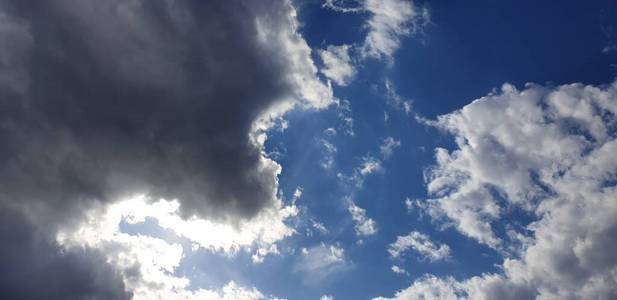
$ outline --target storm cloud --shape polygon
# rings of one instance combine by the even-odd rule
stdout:
[[[289,92],[290,84],[284,80],[285,62],[259,42],[255,24],[257,15],[264,14],[265,7],[238,2],[190,1],[67,1],[50,2],[30,1],[15,1],[12,10],[30,47],[20,46],[21,76],[26,75],[28,83],[19,93],[3,90],[2,114],[3,165],[0,175],[9,188],[4,190],[7,198],[18,198],[22,201],[42,200],[56,206],[73,205],[74,201],[95,199],[99,201],[114,200],[127,194],[144,192],[166,198],[179,198],[186,212],[211,215],[223,212],[250,217],[275,198],[277,167],[263,160],[259,147],[249,139],[253,123],[259,116]]]
[[[137,194],[147,194],[152,199],[178,199],[183,217],[196,216],[227,223],[251,219],[265,209],[279,207],[278,184],[279,165],[263,154],[264,133],[274,119],[297,104],[307,108],[323,108],[331,102],[332,90],[317,78],[309,48],[298,33],[294,9],[289,1],[279,0],[258,1],[175,1],[171,0],[137,1],[60,0],[56,1],[0,1],[0,202],[3,214],[24,216],[23,220],[3,220],[3,235],[11,233],[20,240],[1,257],[0,266],[25,247],[48,249],[49,260],[58,265],[79,264],[72,273],[91,272],[92,262],[78,263],[91,253],[61,255],[53,237],[58,228],[78,223],[84,212]],[[46,242],[34,243],[29,236],[41,233]],[[118,293],[104,298],[122,298],[123,288]],[[102,276],[84,276],[94,282],[98,282]],[[5,267],[0,277],[10,271]],[[27,265],[28,260],[16,259]]]

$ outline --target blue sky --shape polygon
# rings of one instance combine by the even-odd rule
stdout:
[[[321,242],[340,243],[355,266],[317,285],[294,287],[298,282],[283,280],[271,290],[287,290],[290,299],[317,299],[320,293],[332,294],[337,299],[362,299],[391,293],[426,273],[463,279],[487,272],[496,272],[503,258],[498,252],[462,236],[452,229],[441,230],[428,218],[415,211],[408,212],[404,203],[405,198],[422,199],[427,197],[423,171],[434,163],[434,147],[453,148],[449,135],[414,121],[414,114],[431,119],[460,108],[507,82],[519,87],[528,82],[555,86],[566,83],[606,84],[616,76],[617,70],[610,65],[616,61],[616,54],[602,51],[614,38],[606,31],[616,26],[615,5],[609,1],[590,3],[569,1],[556,5],[547,1],[512,2],[480,1],[471,4],[465,1],[428,1],[421,3],[430,9],[430,22],[418,34],[404,38],[391,66],[371,60],[360,67],[356,79],[348,86],[334,89],[335,95],[351,103],[355,135],[328,139],[323,130],[341,123],[335,114],[327,112],[288,114],[289,128],[281,133],[272,134],[267,144],[272,148],[282,144],[287,153],[280,161],[284,168],[280,178],[282,190],[289,194],[298,186],[303,186],[303,195],[300,205],[306,206],[307,214],[340,232],[333,236],[293,239],[301,247]],[[323,9],[319,3],[309,1],[300,5],[301,30],[309,45],[318,48],[330,44],[353,43],[362,39],[364,14],[347,15]],[[448,261],[431,262],[414,253],[401,263],[388,258],[387,247],[397,236],[407,234],[411,229],[426,233],[434,239],[449,244],[453,255]],[[360,163],[361,158],[368,153],[377,155],[383,139],[390,136],[402,142],[388,161],[384,162],[384,172],[368,178],[361,189],[350,191],[337,180],[336,172],[348,173]],[[349,194],[378,224],[379,232],[358,246],[342,199]],[[413,101],[413,113],[409,115],[388,105],[384,90],[385,79],[391,81],[400,97]],[[318,165],[324,150],[319,141],[326,138],[337,147],[334,170],[325,171]],[[389,269],[396,262],[410,273],[403,276],[394,273]],[[288,274],[284,269],[278,269],[275,274]],[[384,122],[384,112],[388,114],[389,120]]]
[[[120,284],[118,298],[239,299],[439,299],[617,299],[616,221],[617,135],[617,5],[614,1],[526,1],[296,0],[246,4],[210,3],[225,19],[193,3],[125,5],[113,0],[105,10],[108,20],[91,16],[98,4],[63,3],[59,15],[46,14],[36,23],[37,7],[1,1],[0,41],[13,41],[14,46],[0,47],[10,68],[0,72],[1,107],[16,98],[35,107],[0,114],[0,137],[9,143],[1,157],[12,164],[0,168],[0,177],[20,187],[0,195],[0,209],[29,217],[6,228],[28,225],[62,251],[94,251],[93,257],[103,257]],[[53,39],[70,31],[61,24],[75,21],[84,39]],[[37,297],[24,290],[0,287],[0,296]],[[37,173],[62,178],[47,187]],[[63,76],[49,85],[44,80],[48,71]],[[58,110],[50,108],[47,96],[62,99]],[[47,157],[43,164],[28,164],[28,157]],[[52,194],[47,202],[26,200]],[[90,97],[82,107],[71,100]],[[20,136],[32,136],[33,144],[21,142]],[[11,129],[12,123],[35,129]],[[25,149],[23,156],[12,154],[16,148]]]

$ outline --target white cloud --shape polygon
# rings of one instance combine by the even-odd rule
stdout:
[[[408,235],[402,236],[398,236],[395,242],[389,245],[388,251],[391,257],[396,258],[400,257],[410,250],[414,250],[431,261],[435,261],[447,259],[450,255],[450,249],[448,245],[444,244],[439,244],[432,241],[429,236],[416,231],[412,231]]]
[[[412,0],[354,0],[350,1],[340,0],[325,0],[322,6],[325,8],[342,13],[367,13],[370,15],[365,25],[368,30],[367,34],[362,44],[358,48],[359,55],[361,59],[371,58],[384,59],[391,63],[393,62],[393,54],[400,46],[401,38],[411,35],[421,30],[429,22],[430,18],[428,8],[416,5]]]
[[[438,288],[452,298],[489,299],[609,299],[617,297],[617,258],[614,254],[617,238],[617,190],[614,183],[617,178],[617,82],[600,87],[573,84],[549,88],[528,84],[522,92],[510,85],[504,85],[502,90],[477,100],[458,111],[441,117],[434,124],[454,134],[458,149],[451,152],[442,149],[437,151],[437,164],[428,174],[428,190],[436,197],[428,202],[427,211],[434,217],[451,223],[462,233],[485,244],[507,251],[509,244],[516,243],[521,246],[501,266],[502,272],[477,276],[462,281],[429,277],[415,282],[408,288],[395,294],[397,299],[417,299],[421,295],[429,295]],[[509,234],[500,239],[494,232],[493,225],[508,226],[508,213],[514,209],[523,209],[536,217],[522,232],[507,226]]]
[[[347,175],[340,173],[337,174],[340,180],[357,188],[361,188],[365,180],[369,175],[377,173],[382,173],[385,171],[380,160],[370,155],[365,155],[367,156],[362,157],[362,162],[358,167],[354,169],[352,175]]]
[[[267,254],[279,254],[275,243],[295,232],[283,222],[297,213],[297,208],[293,206],[280,207],[276,210],[265,210],[258,216],[250,220],[240,222],[234,225],[214,222],[194,217],[184,220],[179,214],[179,202],[162,200],[153,202],[143,195],[113,204],[105,208],[89,211],[83,222],[74,227],[66,227],[58,233],[57,240],[63,247],[70,248],[88,247],[102,250],[107,256],[108,261],[115,266],[123,275],[127,286],[135,295],[135,299],[264,299],[263,295],[255,289],[247,289],[239,287],[231,282],[220,291],[200,289],[196,290],[188,290],[191,281],[187,278],[174,276],[174,271],[179,265],[184,255],[184,250],[181,244],[171,244],[160,238],[143,235],[131,235],[120,231],[120,223],[139,224],[146,222],[146,218],[151,218],[161,227],[191,242],[194,249],[202,248],[212,251],[220,251],[227,255],[232,256],[242,249],[248,250],[253,246],[257,247],[252,260],[259,264]]]
[[[258,264],[263,263],[264,259],[267,255],[276,254],[280,254],[280,253],[276,244],[273,244],[268,247],[259,247],[251,257],[253,263]]]
[[[272,24],[272,19],[267,16],[261,17],[255,20],[258,41],[267,46],[279,56],[288,59],[287,69],[288,73],[286,79],[291,83],[296,86],[296,96],[304,107],[322,109],[334,103],[333,91],[330,86],[321,82],[317,76],[318,71],[311,57],[311,49],[298,31],[299,24],[297,18],[297,13],[290,1],[285,1],[288,11],[285,16],[287,18],[285,26],[278,24]]]
[[[320,298],[320,300],[334,300],[334,297],[330,295],[322,295]]]
[[[383,172],[384,170],[381,164],[381,161],[371,156],[365,156],[361,165],[358,170],[360,174],[364,177],[374,173]]]
[[[401,110],[407,114],[411,113],[412,107],[412,100],[407,100],[397,93],[393,83],[390,80],[386,79],[385,83],[387,103],[391,106],[396,109]]]
[[[442,279],[432,276],[426,276],[418,280],[417,280],[409,287],[396,293],[394,298],[384,298],[382,297],[374,298],[374,300],[385,300],[389,299],[404,300],[414,300],[418,299],[433,300],[454,300],[459,299],[460,293],[459,289],[457,287],[457,282],[451,278]]]
[[[330,79],[334,81],[337,85],[344,86],[348,85],[354,78],[357,72],[352,63],[350,55],[349,56],[350,45],[345,45],[335,46],[331,45],[327,47],[327,49],[318,51],[319,55],[325,66],[320,72]]]
[[[402,0],[366,0],[364,3],[364,10],[370,12],[371,16],[367,22],[367,26],[369,30],[363,45],[362,50],[364,56],[382,59],[387,59],[391,60],[393,54],[400,46],[400,41],[401,37],[412,34],[427,22],[429,18],[428,10],[417,6],[412,1]]]
[[[329,9],[340,12],[348,13],[355,12],[361,12],[363,11],[363,7],[357,1],[337,0],[325,0],[322,6]],[[353,3],[351,4],[351,6],[349,2]]]
[[[342,125],[339,126],[339,130],[349,136],[354,136],[355,134],[353,127],[353,120],[352,116],[351,103],[347,100],[337,100],[336,102],[337,106],[336,106],[338,114],[339,119],[342,121]]]
[[[332,143],[328,141],[325,139],[321,139],[321,144],[323,147],[323,156],[319,163],[322,168],[326,170],[332,170],[335,164],[335,157],[337,150],[336,146]]]
[[[325,279],[336,273],[344,271],[350,268],[350,264],[346,259],[344,249],[341,248],[334,245],[327,245],[321,242],[321,244],[308,248],[302,248],[300,257],[298,259],[294,267],[294,271],[303,273],[305,276],[305,280],[309,283],[314,283]]]
[[[291,202],[292,206],[296,206],[295,205],[300,198],[302,197],[303,193],[303,188],[300,186],[298,186],[294,191],[293,195],[292,193]]]
[[[366,210],[358,206],[349,198],[347,200],[347,207],[348,211],[351,215],[355,223],[354,228],[356,235],[361,236],[369,236],[377,233],[377,225],[375,221],[366,215]]]
[[[399,147],[400,147],[401,143],[399,140],[396,140],[392,137],[387,137],[383,142],[381,146],[380,147],[380,151],[382,155],[383,158],[386,159],[390,157],[393,153],[393,150]]]
[[[329,233],[329,231],[325,226],[323,223],[318,222],[314,220],[311,220],[312,224],[312,227],[317,230],[320,234],[324,235]]]
[[[391,268],[391,269],[395,274],[408,275],[410,274],[404,269],[396,265],[392,265]]]

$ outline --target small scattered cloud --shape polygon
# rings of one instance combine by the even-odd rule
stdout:
[[[320,165],[323,169],[328,170],[332,170],[335,164],[335,156],[337,152],[337,150],[336,146],[332,143],[325,139],[321,139],[321,143],[323,150],[323,156],[319,162]]]
[[[609,45],[608,45],[604,47],[603,47],[602,51],[603,53],[607,53],[617,51],[617,45],[611,44]]]
[[[393,54],[399,49],[402,38],[408,36],[421,32],[426,25],[430,22],[430,13],[427,7],[416,4],[414,1],[406,0],[358,0],[354,1],[336,0],[325,0],[322,6],[327,9],[343,13],[368,13],[369,16],[365,23],[365,27],[368,31],[364,40],[361,44],[356,46],[361,59],[371,58],[385,60],[391,65],[393,62]]]
[[[388,79],[386,79],[385,83],[386,95],[386,99],[388,104],[395,109],[405,112],[405,114],[411,113],[412,109],[412,101],[406,99],[399,95],[395,88],[393,83]]]
[[[361,165],[358,170],[360,174],[364,177],[374,173],[379,173],[384,171],[383,167],[382,166],[381,161],[371,156],[366,156],[362,159],[363,161]]]
[[[370,57],[380,59],[392,60],[392,56],[396,50],[400,47],[401,38],[417,32],[430,21],[430,15],[428,9],[417,5],[412,1],[402,0],[364,0],[364,9],[371,14],[367,22],[368,32],[362,48],[362,52],[365,57]]]
[[[355,223],[354,228],[356,235],[361,236],[368,236],[376,234],[378,230],[376,222],[370,218],[366,216],[366,210],[358,206],[349,198],[347,200],[347,209]]]
[[[357,73],[349,53],[351,45],[344,45],[336,46],[330,45],[324,50],[318,50],[318,53],[324,65],[320,72],[340,86],[346,86],[351,82]]]
[[[305,275],[306,283],[316,283],[325,279],[336,273],[344,271],[350,268],[351,264],[347,260],[344,249],[334,245],[327,245],[322,242],[321,244],[308,248],[302,248],[294,267],[294,271],[303,273]]]
[[[391,268],[392,272],[396,273],[394,274],[405,275],[409,275],[409,274],[405,269],[400,267],[396,265],[392,265]]]
[[[398,236],[395,242],[389,245],[388,252],[392,258],[398,258],[411,250],[415,251],[431,262],[448,259],[450,255],[450,247],[445,244],[440,244],[432,241],[428,235],[415,231],[413,231],[404,236]]]
[[[358,12],[362,12],[364,9],[359,1],[351,0],[353,1],[345,0],[324,0],[322,7],[335,11],[339,12],[348,13]]]
[[[315,220],[311,220],[311,224],[313,228],[319,232],[320,234],[325,235],[329,233],[329,231],[326,226],[322,223]]]
[[[274,244],[267,247],[259,247],[251,257],[252,261],[254,264],[258,264],[263,263],[265,257],[269,255],[275,255],[280,254],[280,253],[276,244]]]
[[[386,159],[390,157],[393,153],[394,149],[395,149],[401,146],[401,144],[400,140],[396,140],[392,137],[388,137],[386,138],[385,138],[381,146],[380,147],[380,151],[382,155],[383,158]]]

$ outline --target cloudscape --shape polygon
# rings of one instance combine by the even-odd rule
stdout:
[[[617,4],[613,1],[564,1],[300,0],[0,0],[0,299],[320,299],[617,299],[617,99]]]

